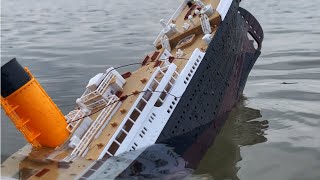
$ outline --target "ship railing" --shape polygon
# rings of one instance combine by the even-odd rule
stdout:
[[[81,98],[81,99],[84,103],[89,101],[93,99],[103,95],[109,86],[112,82],[112,80],[115,76],[112,74],[107,72],[107,75],[103,80],[95,91],[91,91],[87,89]]]
[[[78,127],[78,125],[82,122],[81,120],[84,116],[85,118],[85,113],[81,110],[75,110],[71,111],[67,116],[65,116],[67,120],[68,125],[67,125],[66,129],[70,132],[74,132],[76,128],[74,127]]]
[[[187,1],[189,0],[184,0],[180,5],[173,15],[171,17],[167,23],[168,26],[172,21],[176,20],[176,19],[181,13],[187,4]],[[153,43],[154,46],[158,46],[157,45],[161,38],[164,34],[163,28]]]
[[[171,80],[172,78],[176,79],[179,75],[176,70],[177,66],[173,63],[168,66],[161,67],[157,67],[157,68],[147,83],[145,87],[142,91],[145,92],[140,94],[134,103],[132,107],[128,112],[126,116],[119,126],[119,127],[114,134],[103,150],[98,159],[100,159],[106,154],[113,156],[118,154],[119,152],[118,150],[124,148],[125,141],[129,141],[127,139],[129,135],[127,135],[133,131],[137,133],[137,130],[143,125],[141,121],[144,121],[151,110],[160,97],[163,91],[167,93],[165,89],[169,82],[173,86]],[[165,100],[163,98],[162,102]]]
[[[182,96],[186,89],[196,72],[202,61],[205,54],[196,48],[192,54],[184,68],[180,72],[178,77],[175,78],[172,76],[175,80],[175,82],[169,81],[167,85],[172,82],[172,87],[169,89],[164,89],[162,90],[168,92],[166,97],[162,97],[160,96],[158,100],[164,100],[156,107],[151,109],[147,116],[142,118],[140,124],[137,122],[141,120],[137,120],[136,127],[131,128],[138,128],[137,133],[131,131],[126,140],[122,143],[127,145],[121,146],[116,155],[123,152],[127,151],[131,151],[145,147],[147,147],[155,143],[171,116],[178,104]],[[157,89],[156,92],[161,91],[161,89]]]
[[[101,112],[97,118],[92,124],[81,139],[79,143],[74,149],[71,153],[70,155],[65,158],[64,159],[65,162],[69,162],[73,160],[75,157],[83,155],[87,148],[90,143],[100,130],[100,129],[108,123],[111,118],[112,114],[119,103],[119,99],[117,96],[113,95],[112,96],[106,105],[106,106]]]
[[[79,115],[79,111],[81,110],[76,109],[78,110],[74,110],[70,112],[65,116],[67,123],[71,122],[74,118],[77,118],[75,117]]]
[[[95,109],[99,108],[100,107],[105,106],[107,103],[108,102],[104,99],[101,99],[99,100],[87,105],[88,108],[92,110]],[[109,95],[106,99],[109,100]]]
[[[81,97],[85,96],[91,93],[92,91],[90,89],[86,89],[84,93],[83,93]]]
[[[109,73],[111,71],[107,72],[107,75],[101,83],[97,89],[97,92],[101,94],[102,94],[106,91],[108,87],[112,82],[112,80],[115,76],[113,74]]]

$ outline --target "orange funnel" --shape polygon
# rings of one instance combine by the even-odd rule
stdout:
[[[30,143],[35,147],[56,147],[62,144],[69,136],[69,132],[66,128],[67,124],[64,116],[44,90],[38,82],[32,75],[27,68],[23,69],[16,59],[13,59],[1,67],[1,103],[2,107],[8,116],[19,130],[21,131],[29,143]]]

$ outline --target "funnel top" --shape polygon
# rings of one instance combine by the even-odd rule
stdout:
[[[1,96],[5,98],[6,97],[13,93],[28,82],[29,82],[31,78],[30,77],[29,75],[19,63],[16,59],[17,58],[14,58],[12,59],[1,67]]]

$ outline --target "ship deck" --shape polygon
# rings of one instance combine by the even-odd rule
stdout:
[[[74,178],[90,166],[100,155],[107,143],[117,130],[119,124],[122,122],[135,101],[136,101],[139,94],[129,96],[129,97],[123,101],[119,109],[112,117],[112,118],[102,131],[98,138],[95,139],[90,143],[87,154],[83,157],[75,159],[75,163],[70,163],[67,168],[59,165],[59,161],[69,155],[72,150],[67,148],[64,146],[55,150],[44,149],[40,150],[33,150],[28,144],[22,151],[27,152],[32,151],[27,158],[20,152],[15,153],[2,164],[1,169],[4,176],[12,177],[17,175],[17,169],[28,171],[32,180],[39,178],[35,175],[41,173],[42,169],[47,169],[50,171],[44,173],[47,180],[48,179],[67,179]],[[183,31],[182,27],[185,22],[191,24],[189,20],[184,18],[190,9],[187,5],[177,18],[173,21],[181,32],[169,38],[172,49],[171,54],[176,58],[178,49],[177,46],[178,42],[190,35],[194,35],[194,40],[189,45],[182,48],[184,54],[182,57],[174,59],[173,63],[177,65],[177,70],[179,74],[185,66],[194,50],[198,48],[204,53],[208,45],[202,40],[203,34],[201,27],[200,21],[198,16],[193,18],[194,26],[192,25],[188,30]],[[148,62],[140,68],[133,72],[130,77],[126,78],[126,84],[124,85],[122,95],[131,95],[132,93],[142,91],[145,86],[145,80],[149,80],[156,68],[155,65],[159,59],[160,55],[155,60]],[[210,23],[213,31],[211,36],[214,36],[217,27],[221,21],[220,16],[216,10],[213,15],[209,17]],[[211,4],[215,10],[221,0],[203,0],[203,4]],[[162,53],[164,50],[159,41],[156,45],[158,52]],[[96,120],[101,111],[98,111],[90,116],[92,120]],[[50,161],[43,161],[49,157]],[[153,52],[148,55],[152,57]],[[25,176],[29,176],[27,172]]]

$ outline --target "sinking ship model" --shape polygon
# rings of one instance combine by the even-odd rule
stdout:
[[[157,143],[166,144],[179,150],[199,135],[195,130],[204,131],[209,123],[214,123],[227,118],[229,112],[242,94],[249,73],[260,54],[261,45],[263,38],[263,31],[257,20],[247,11],[239,6],[240,0],[184,0],[167,23],[163,20],[159,20],[163,28],[154,43],[156,50],[145,57],[141,62],[141,67],[135,71],[122,74],[118,73],[116,68],[111,68],[91,78],[82,96],[76,99],[76,109],[64,116],[28,69],[23,67],[14,59],[10,61],[1,67],[1,105],[7,115],[21,132],[29,143],[23,148],[4,161],[1,167],[3,177],[33,179],[87,179],[95,175],[100,166],[110,158],[116,156],[150,146]]]

